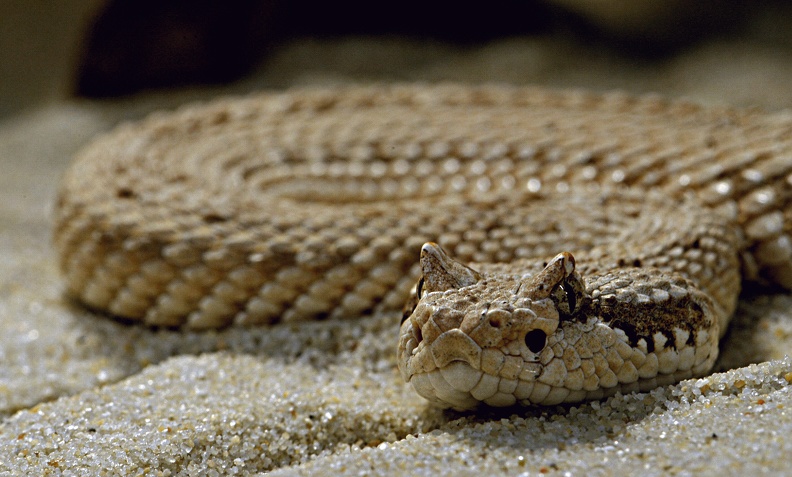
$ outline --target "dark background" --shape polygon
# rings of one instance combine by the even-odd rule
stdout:
[[[788,69],[792,40],[792,7],[783,1],[615,0],[594,2],[582,0],[498,0],[484,4],[406,1],[391,3],[355,1],[340,2],[255,0],[221,1],[94,0],[57,2],[10,0],[0,4],[0,117],[42,103],[78,97],[91,98],[126,97],[137,93],[249,82],[231,91],[278,87],[307,82],[423,80],[493,81],[636,90],[689,95],[690,89],[679,83],[714,81],[707,76],[724,72],[715,83],[731,83],[753,93],[726,94],[732,102],[773,107],[787,106],[790,92],[774,91],[761,83]],[[488,56],[494,66],[483,65],[475,72],[465,59]],[[690,61],[688,72],[679,73],[679,62]],[[318,70],[320,78],[306,79]],[[746,72],[756,77],[746,81]]]

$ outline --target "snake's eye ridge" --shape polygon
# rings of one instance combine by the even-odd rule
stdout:
[[[544,331],[539,329],[535,329],[525,334],[525,343],[528,348],[532,353],[537,354],[543,350],[546,344],[547,340],[547,336]]]

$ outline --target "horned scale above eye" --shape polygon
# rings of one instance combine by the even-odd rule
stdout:
[[[438,244],[431,242],[427,242],[421,247],[420,260],[420,265],[422,273],[422,290],[427,293],[457,289],[474,284],[481,279],[481,275],[473,269],[450,258]]]

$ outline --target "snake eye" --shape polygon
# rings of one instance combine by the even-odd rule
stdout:
[[[577,303],[577,299],[575,294],[575,290],[573,288],[569,283],[570,282],[565,281],[562,286],[567,298],[567,302],[569,310],[570,315],[574,313],[576,308]]]
[[[424,278],[425,277],[421,276],[418,282],[415,286],[410,296],[404,306],[402,310],[402,317],[400,325],[404,323],[412,314],[419,302],[422,297],[424,286]]]
[[[542,351],[546,344],[547,338],[545,332],[539,329],[535,329],[525,334],[525,343],[528,348],[532,353],[537,354]]]
[[[576,298],[569,292],[571,291],[565,282],[556,285],[551,293],[551,297],[561,318],[565,319],[571,316],[576,304]]]
[[[582,301],[585,295],[585,286],[579,277],[571,276],[556,285],[551,292],[550,297],[554,303],[561,319],[567,319],[575,315],[579,310],[582,305]]]

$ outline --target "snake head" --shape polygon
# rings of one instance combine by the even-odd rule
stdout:
[[[565,252],[556,256],[538,273],[525,277],[493,272],[480,272],[449,257],[437,244],[427,243],[422,247],[420,263],[423,275],[414,289],[414,304],[409,304],[401,327],[398,351],[399,368],[405,380],[411,383],[419,394],[441,406],[462,409],[474,408],[481,402],[495,406],[512,405],[518,400],[530,401],[530,389],[525,397],[516,392],[517,383],[523,382],[532,384],[541,378],[546,364],[553,358],[552,345],[564,337],[559,323],[574,316],[583,302],[585,286],[575,267],[574,256]]]

